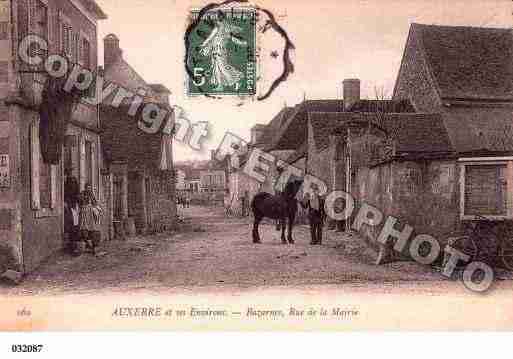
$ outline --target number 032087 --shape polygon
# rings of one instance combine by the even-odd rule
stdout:
[[[11,350],[13,352],[28,353],[32,352],[37,353],[42,351],[43,349],[43,345],[12,345]]]

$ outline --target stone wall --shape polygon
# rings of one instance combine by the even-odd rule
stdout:
[[[151,173],[151,193],[145,195],[150,197],[149,205],[147,210],[150,211],[152,230],[159,232],[173,229],[176,225],[176,217],[177,213],[174,177],[173,171],[155,171]]]
[[[409,35],[394,92],[393,96],[393,100],[409,99],[417,112],[435,113],[440,112],[442,105],[431,75],[428,70],[427,63],[419,45],[419,37],[416,33],[416,30],[412,29]]]
[[[377,208],[384,214],[385,220],[389,216],[393,216],[399,220],[395,228],[399,230],[407,224],[414,228],[413,236],[420,234],[428,234],[437,238],[443,247],[451,235],[460,230],[459,211],[460,188],[458,183],[459,173],[459,167],[455,161],[448,161],[436,160],[434,161],[415,161],[393,162],[370,168],[361,168],[357,171],[353,191],[353,195],[358,202],[358,209],[363,202]],[[362,231],[370,246],[377,250],[381,249],[376,240],[384,223],[375,227],[363,225]]]

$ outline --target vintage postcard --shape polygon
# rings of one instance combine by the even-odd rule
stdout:
[[[513,3],[508,0],[449,2],[438,0],[226,0],[146,0],[0,0],[0,331],[324,331],[513,330]],[[43,349],[30,343],[12,343],[11,352],[37,352]]]

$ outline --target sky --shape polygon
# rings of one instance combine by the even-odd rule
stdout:
[[[183,39],[188,15],[191,8],[200,8],[210,1],[172,0],[96,0],[110,18],[99,23],[99,41],[100,65],[103,58],[103,38],[110,33],[114,33],[119,37],[125,60],[149,83],[162,83],[172,91],[170,102],[183,108],[192,122],[209,121],[211,137],[203,143],[203,151],[194,151],[184,144],[175,141],[175,160],[208,159],[210,150],[218,147],[227,130],[249,140],[251,127],[258,123],[267,124],[285,105],[293,106],[305,99],[326,99],[341,98],[343,80],[347,78],[359,78],[362,82],[362,98],[374,98],[375,87],[384,88],[388,96],[392,93],[409,29],[411,23],[496,27],[510,28],[513,23],[513,2],[509,0],[348,0],[263,0],[253,2],[274,13],[296,47],[293,56],[295,71],[273,94],[268,100],[261,102],[248,102],[238,108],[231,99],[216,100],[205,98],[187,98],[185,84],[184,56],[185,48]]]

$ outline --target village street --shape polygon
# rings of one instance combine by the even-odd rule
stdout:
[[[96,257],[86,254],[78,258],[73,258],[61,253],[55,255],[35,272],[27,276],[24,282],[17,287],[0,286],[0,295],[41,295],[112,292],[130,292],[136,290],[150,290],[154,292],[164,292],[169,289],[224,288],[244,289],[279,286],[292,288],[305,286],[328,285],[345,286],[360,290],[377,288],[381,291],[388,291],[406,284],[411,290],[416,287],[435,293],[452,287],[464,290],[460,282],[447,280],[432,268],[406,262],[375,266],[360,239],[329,231],[323,247],[309,245],[308,227],[299,225],[295,229],[296,246],[281,245],[279,233],[270,222],[260,227],[263,244],[253,245],[250,238],[251,228],[249,219],[225,218],[221,208],[194,207],[185,211],[186,220],[181,232],[155,236],[133,238],[123,242],[113,241],[102,245],[103,256]]]

